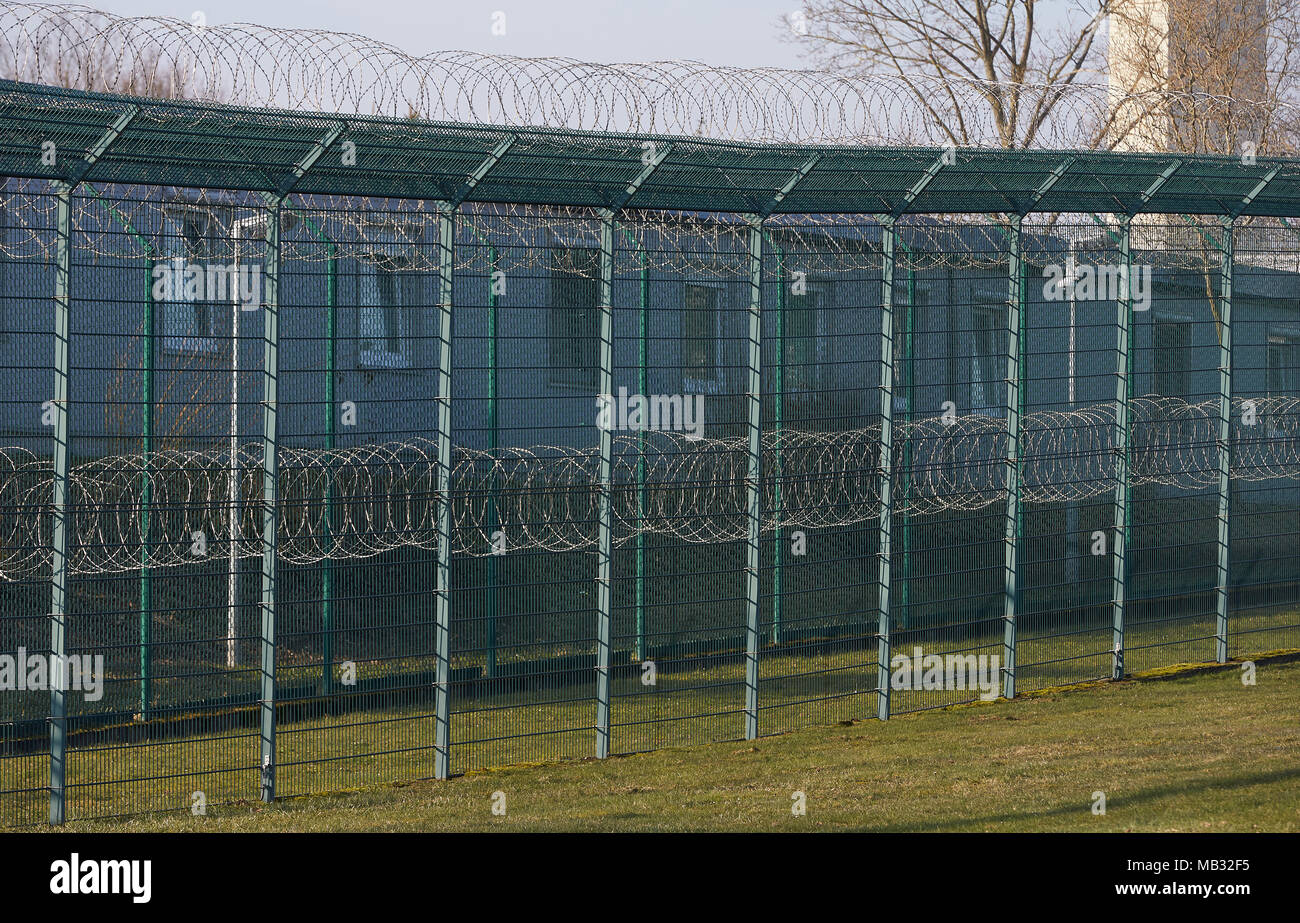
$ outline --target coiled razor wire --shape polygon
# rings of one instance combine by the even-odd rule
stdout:
[[[374,114],[507,127],[543,126],[581,130],[654,133],[754,141],[942,146],[953,141],[941,115],[914,104],[918,94],[951,100],[962,116],[966,144],[998,146],[1001,140],[986,100],[1007,90],[1003,85],[975,80],[929,78],[934,88],[927,93],[924,78],[771,68],[717,67],[689,60],[603,65],[559,57],[531,58],[453,51],[414,55],[365,36],[310,29],[277,29],[242,23],[211,25],[167,17],[122,17],[77,4],[0,3],[0,75],[40,83],[138,95],[344,113]],[[1157,112],[1196,111],[1214,125],[1216,109],[1235,120],[1249,117],[1261,123],[1281,105],[1281,121],[1294,117],[1286,101],[1251,102],[1203,93],[1188,94],[1159,89],[1117,95],[1107,84],[1020,85],[1020,137],[1035,148],[1089,149],[1118,141]],[[1035,99],[1055,99],[1059,117],[1037,124]]]
[[[998,146],[1002,141],[986,102],[1006,87],[977,80],[926,78],[767,68],[716,67],[691,60],[601,65],[556,57],[535,59],[457,51],[414,55],[368,37],[313,29],[278,29],[243,23],[211,25],[167,17],[123,17],[78,4],[0,3],[0,77],[112,93],[348,114],[375,114],[498,127],[540,127],[697,137],[774,143],[933,146],[954,143],[944,119],[914,102],[917,94],[948,99],[962,115],[965,145]],[[1034,99],[1052,99],[1059,117],[1020,126],[1022,143],[1035,148],[1073,150],[1113,147],[1157,113],[1195,111],[1207,124],[1295,122],[1294,104],[1281,100],[1256,101],[1154,88],[1124,95],[1108,85],[1077,83],[1019,87],[1021,119],[1036,119]],[[74,216],[83,253],[145,256],[137,236],[155,234],[163,212],[181,202],[248,209],[258,204],[251,194],[160,190],[134,200],[111,188],[103,195],[77,195]],[[378,244],[391,244],[395,228],[433,222],[432,203],[397,203],[363,197],[317,196],[298,204],[305,211],[332,210],[324,241],[305,230],[286,237],[285,259],[325,260],[337,256],[365,257]],[[734,261],[713,258],[736,234],[736,218],[707,221],[643,214],[631,239],[652,268],[728,275]],[[804,272],[834,272],[866,265],[871,258],[860,233],[841,233],[861,217],[822,215],[787,219],[780,230],[804,258]],[[474,233],[514,233],[514,262],[539,259],[545,248],[527,244],[542,227],[566,228],[591,212],[510,206],[470,207],[465,218]],[[36,186],[8,180],[9,211],[18,227],[4,255],[50,259],[52,216],[24,217],[25,211],[53,208],[37,201]],[[910,247],[953,265],[973,265],[971,239],[954,248],[959,221],[944,219],[911,230]],[[1242,218],[1238,250],[1287,250],[1261,257],[1297,270],[1293,233],[1269,226],[1257,246],[1249,242],[1252,220]],[[1168,254],[1204,261],[1195,229],[1183,228],[1186,240],[1173,241],[1164,230],[1153,241]],[[411,269],[432,268],[436,257],[428,246],[413,248]],[[137,230],[127,234],[101,214],[107,201]],[[1100,232],[1086,223],[1066,236],[1096,238]]]
[[[85,184],[71,202],[78,254],[145,261],[160,259],[176,247],[161,234],[178,209],[205,210],[214,218],[206,243],[209,260],[230,262],[259,257],[261,239],[236,239],[226,223],[265,213],[264,202],[250,192]],[[437,272],[436,202],[371,197],[312,195],[291,198],[281,241],[284,261],[322,264],[332,259],[372,260],[377,252],[401,257],[411,271]],[[494,268],[509,276],[551,270],[557,241],[598,237],[599,219],[590,209],[474,202],[461,207],[454,270],[485,275]],[[679,272],[717,279],[748,278],[748,226],[740,216],[628,210],[616,221],[615,250],[618,261],[656,272]],[[782,252],[785,270],[824,275],[879,273],[879,225],[872,217],[840,213],[774,216],[764,227]],[[909,260],[928,268],[979,269],[1001,264],[1006,258],[1006,229],[986,215],[948,215],[906,218],[897,224]],[[46,180],[0,178],[7,232],[0,236],[0,256],[16,261],[53,262],[56,239],[55,196]],[[1211,225],[1190,216],[1141,216],[1131,222],[1134,252],[1154,265],[1202,270],[1217,268],[1221,256],[1209,242]],[[1114,249],[1105,216],[1052,214],[1033,216],[1025,256],[1032,263],[1060,263],[1072,244],[1095,250]],[[1240,218],[1234,232],[1237,262],[1300,273],[1300,230],[1275,218]],[[489,242],[498,256],[494,267],[488,267]],[[590,271],[577,264],[569,269],[580,274]]]
[[[69,566],[75,574],[102,574],[137,570],[144,561],[144,489],[149,491],[148,565],[171,568],[196,563],[196,548],[231,545],[242,558],[262,554],[262,450],[252,445],[241,447],[234,460],[238,493],[231,495],[229,451],[173,451],[104,458],[72,467],[69,504],[75,535]],[[279,448],[278,553],[286,564],[366,558],[407,547],[434,548],[437,542],[438,472],[435,442],[419,439],[332,450]],[[596,450],[538,446],[488,451],[459,447],[453,454],[450,482],[453,552],[471,556],[530,549],[565,551],[594,547],[598,517],[598,456]],[[747,535],[746,438],[692,440],[674,432],[619,433],[614,440],[612,513],[617,544],[644,532],[702,544],[740,540]],[[762,441],[764,529],[846,527],[879,517],[879,425],[843,432],[767,432]],[[1005,497],[1005,422],[996,416],[970,415],[896,422],[896,508],[919,514],[979,510]],[[1101,404],[1076,411],[1038,411],[1022,417],[1022,497],[1028,503],[1079,501],[1115,490],[1114,404]],[[1131,401],[1131,483],[1194,490],[1217,485],[1219,404],[1150,396]],[[8,580],[39,576],[50,567],[52,463],[18,447],[0,450],[0,574]],[[1232,478],[1250,481],[1300,477],[1300,397],[1235,399],[1232,417]],[[643,488],[637,483],[637,467],[644,459]],[[902,471],[903,451],[910,451],[910,468]],[[779,477],[781,505],[774,502]]]

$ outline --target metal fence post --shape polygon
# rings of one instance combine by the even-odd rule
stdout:
[[[450,550],[451,501],[450,492],[452,365],[453,283],[455,232],[454,207],[445,201],[438,205],[437,239],[439,288],[438,299],[439,359],[436,390],[437,439],[437,542],[435,636],[435,778],[447,779],[450,773]]]
[[[71,184],[58,183],[57,188],[57,214],[54,297],[54,386],[50,407],[54,424],[52,503],[51,608],[51,670],[63,677],[66,652],[66,623],[68,584],[69,515],[68,504],[69,452],[68,407],[70,359],[70,292],[72,251]],[[59,825],[65,821],[66,722],[66,693],[62,684],[52,676],[50,684],[50,824]]]
[[[1008,278],[1009,290],[1007,320],[1008,344],[1006,358],[1006,452],[1005,465],[1006,507],[1004,575],[1004,636],[1003,695],[1009,699],[1015,697],[1016,679],[1017,616],[1019,599],[1018,576],[1018,559],[1021,515],[1019,438],[1023,396],[1023,384],[1021,362],[1021,320],[1024,304],[1024,293],[1022,275],[1022,216],[1012,216],[1008,255]]]
[[[487,530],[491,541],[499,526],[497,502],[499,483],[496,460],[499,443],[499,413],[498,398],[499,370],[498,300],[495,277],[499,267],[499,254],[495,245],[488,245],[488,309],[487,324],[488,376],[487,391],[489,442],[493,463],[487,500]],[[498,584],[499,576],[497,556],[494,552],[487,557],[487,596],[485,670],[486,677],[493,678],[496,674],[498,598]]]
[[[54,429],[51,502],[51,646],[50,709],[50,824],[61,825],[66,817],[66,732],[66,623],[69,581],[68,558],[70,535],[72,528],[68,494],[70,455],[69,439],[70,315],[72,251],[72,195],[96,163],[139,113],[139,107],[131,103],[70,171],[69,178],[52,183],[56,196],[56,225],[53,334],[54,338],[54,381],[50,408]]]
[[[781,522],[783,511],[783,446],[786,332],[785,327],[787,302],[785,276],[784,254],[780,247],[774,246],[775,256],[776,306],[776,329],[775,370],[773,396],[774,429],[773,464],[773,605],[772,644],[778,645],[782,642],[784,537]]]
[[[636,633],[635,658],[640,663],[646,658],[646,586],[647,566],[644,522],[648,506],[645,451],[646,434],[643,428],[637,435],[638,454],[636,472],[637,505],[638,525],[636,539],[635,629]],[[638,393],[645,397],[648,393],[649,276],[648,256],[643,246],[639,251],[640,269],[639,292],[638,375]]]
[[[600,221],[599,290],[599,368],[598,393],[605,418],[599,428],[598,518],[596,584],[597,617],[596,688],[596,757],[608,757],[610,744],[610,671],[612,622],[612,451],[613,407],[603,402],[611,402],[613,393],[613,319],[612,296],[613,254],[613,213],[605,210]]]
[[[880,502],[878,552],[878,639],[877,718],[887,721],[891,713],[890,691],[893,482],[893,395],[895,371],[893,333],[894,282],[897,236],[895,220],[890,216],[882,221],[881,250],[881,265],[880,380],[879,384],[881,425],[880,449],[878,463],[878,493]]]
[[[1130,440],[1130,404],[1132,397],[1132,348],[1131,344],[1133,316],[1131,282],[1132,276],[1131,217],[1126,216],[1122,219],[1120,235],[1120,252],[1125,274],[1117,306],[1116,403],[1116,412],[1112,430],[1113,450],[1115,454],[1115,483],[1112,562],[1113,678],[1120,679],[1125,674],[1124,643],[1129,564],[1129,522],[1131,449]]]
[[[905,630],[911,626],[912,525],[910,506],[913,483],[913,445],[911,424],[915,413],[915,382],[914,339],[916,288],[916,277],[914,261],[910,256],[911,248],[904,245],[904,257],[906,261],[907,299],[904,321],[902,356],[904,371],[904,420],[907,434],[903,445],[901,490],[903,506],[901,519],[902,535],[902,555],[900,581],[900,627]]]
[[[761,216],[750,215],[749,252],[750,288],[747,396],[748,412],[747,513],[748,522],[745,579],[746,613],[745,707],[745,738],[754,739],[758,734],[758,691],[759,675],[758,652],[759,641],[760,571],[761,436],[762,358],[761,353],[763,233]]]
[[[1229,580],[1230,499],[1232,383],[1232,353],[1231,318],[1234,251],[1234,219],[1225,217],[1223,224],[1219,337],[1219,375],[1220,385],[1218,431],[1218,547],[1216,616],[1216,660],[1221,663],[1228,659]]]
[[[279,286],[281,267],[281,201],[275,200],[269,203],[265,234],[266,244],[264,275],[263,474],[261,614],[261,639],[260,726],[261,748],[261,800],[272,802],[275,796],[276,726],[276,583],[278,567],[278,464]]]
[[[322,563],[322,596],[321,641],[322,663],[321,687],[323,696],[332,694],[334,657],[333,650],[334,581],[333,538],[334,484],[333,475],[334,460],[331,454],[326,482],[324,529],[324,559]],[[327,344],[325,377],[326,431],[326,447],[330,454],[336,449],[338,412],[336,393],[338,300],[337,295],[338,267],[337,246],[329,241],[327,269]]]
[[[152,698],[152,622],[151,515],[153,502],[150,466],[153,442],[155,389],[154,378],[155,350],[155,301],[153,297],[153,260],[146,257],[145,266],[147,271],[142,351],[142,472],[140,522],[141,544],[140,612],[139,619],[140,651],[140,678],[139,713],[142,721],[149,720]]]

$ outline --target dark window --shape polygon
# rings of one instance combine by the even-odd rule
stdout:
[[[599,250],[591,248],[565,248],[553,250],[547,332],[549,345],[551,383],[593,388],[597,385],[599,359]]]
[[[695,383],[716,381],[720,376],[718,357],[718,329],[719,289],[709,286],[686,284],[683,311],[681,320],[683,377]]]
[[[212,235],[215,223],[207,212],[191,209],[182,209],[165,214],[163,233],[163,254],[172,271],[172,295],[162,301],[163,341],[165,348],[198,352],[214,352],[217,347],[213,322],[217,306],[213,304],[207,291],[207,268],[213,252]],[[204,278],[192,287],[189,277],[197,272]]]
[[[790,295],[786,301],[785,324],[785,390],[792,392],[813,390],[817,387],[819,359],[818,353],[820,320],[825,300],[825,293],[822,289],[809,287],[803,295]]]
[[[971,314],[974,339],[970,379],[970,404],[972,412],[983,413],[1001,413],[1006,404],[1006,306],[1000,305],[977,305]]]
[[[1191,323],[1186,320],[1157,318],[1154,323],[1153,342],[1153,391],[1158,395],[1188,399],[1190,394]]]
[[[4,199],[0,199],[0,340],[5,339],[7,328],[6,324],[7,304],[10,297],[8,268],[9,258],[9,250],[8,219],[7,204]],[[0,179],[0,192],[4,189],[6,181]]]
[[[410,290],[413,279],[409,274],[406,260],[386,254],[374,254],[363,263],[360,281],[360,301],[358,317],[360,361],[363,366],[386,368],[409,368],[412,364],[412,346],[415,334],[413,300]]]
[[[1267,391],[1270,396],[1300,396],[1300,335],[1277,333],[1271,333],[1268,338],[1267,351]]]
[[[909,398],[909,386],[916,387],[915,361],[907,363],[909,329],[912,337],[911,352],[914,361],[917,357],[917,346],[920,339],[917,332],[921,312],[916,309],[930,304],[929,291],[915,286],[902,285],[895,289],[902,295],[902,302],[893,305],[894,329],[894,355],[896,388],[895,393],[896,407],[906,408]],[[909,314],[912,323],[909,328]]]

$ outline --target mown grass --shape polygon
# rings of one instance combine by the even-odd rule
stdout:
[[[1300,664],[1293,657],[1259,661],[1255,686],[1243,685],[1241,667],[1157,671],[1159,675],[1042,692],[1016,699],[797,731],[752,742],[729,741],[622,757],[468,772],[447,782],[420,781],[343,794],[291,798],[270,806],[254,802],[210,806],[206,817],[179,811],[120,820],[69,823],[67,830],[158,831],[700,831],[860,830],[893,831],[1300,831],[1300,726],[1293,720],[1300,695]],[[807,815],[791,814],[792,794],[806,794]],[[1093,814],[1094,792],[1105,792],[1106,814]],[[504,792],[506,814],[492,814],[495,792]]]
[[[212,805],[255,799],[260,787],[260,744],[256,706],[248,704],[175,719],[171,727],[134,723],[73,736],[67,766],[68,816],[76,820],[141,812],[188,810],[196,791]],[[391,689],[313,700],[282,702],[277,723],[276,792],[283,796],[352,790],[427,778],[435,774],[432,687],[422,681]],[[573,667],[485,686],[468,683],[452,684],[452,768],[455,773],[589,757],[595,750],[595,688],[591,668]],[[616,671],[612,682],[611,752],[618,754],[738,739],[744,732],[744,666],[741,650],[661,663],[656,686],[643,686],[638,669]],[[765,652],[760,659],[759,728],[761,736],[876,715],[876,639],[866,636],[844,639],[831,648],[798,646]],[[1111,668],[1110,626],[1093,626],[1087,631],[1060,637],[1021,639],[1020,693],[1107,676]],[[47,811],[48,755],[37,748],[0,759],[0,826],[42,823]],[[1204,661],[1210,649],[1211,620],[1193,617],[1180,622],[1135,626],[1127,637],[1135,652],[1128,664],[1133,671],[1179,661]],[[1254,629],[1248,640],[1270,648],[1295,647],[1295,612],[1237,616],[1235,627]],[[891,704],[894,715],[970,701],[979,692],[894,691]],[[999,655],[1002,639],[991,636],[926,647]]]

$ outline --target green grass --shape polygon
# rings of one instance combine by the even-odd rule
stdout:
[[[129,723],[103,735],[73,736],[67,767],[68,817],[79,820],[140,812],[188,810],[193,792],[202,791],[211,805],[256,798],[259,788],[259,740],[254,705],[197,714],[170,734],[152,725]],[[363,789],[433,776],[433,704],[427,686],[352,696],[359,708],[325,713],[322,701],[308,702],[306,712],[286,703],[277,723],[277,793],[284,796]],[[511,683],[490,692],[459,685],[453,687],[451,727],[453,773],[587,757],[594,752],[595,691],[589,668],[568,675],[568,685],[532,687]],[[643,687],[634,675],[616,674],[613,679],[611,753],[625,753],[737,739],[743,735],[744,669],[740,650],[724,656],[662,664],[657,686]],[[875,641],[867,638],[834,650],[765,652],[760,660],[760,735],[828,725],[876,714]],[[1109,625],[1056,638],[1022,637],[1019,692],[1092,680],[1110,673]],[[1135,672],[1171,663],[1204,661],[1211,650],[1209,618],[1135,626],[1127,637],[1134,650],[1127,666]],[[0,825],[41,824],[47,813],[48,755],[37,751],[0,758]],[[1294,648],[1296,612],[1242,614],[1234,619],[1235,630],[1250,630],[1232,650]],[[903,691],[893,693],[893,714],[947,706],[974,697],[974,693]],[[1000,637],[981,638],[976,649],[992,654],[1001,653]],[[287,678],[305,667],[282,671]]]
[[[420,781],[345,794],[289,799],[269,807],[253,802],[211,806],[205,818],[178,811],[115,821],[69,823],[67,830],[158,831],[429,831],[534,830],[682,831],[687,830],[1068,831],[1300,831],[1300,727],[1293,718],[1300,695],[1300,663],[1293,658],[1259,662],[1256,686],[1243,686],[1240,668],[1161,671],[1170,675],[1080,686],[1003,701],[803,730],[750,742],[730,741],[623,757],[470,772],[446,782]],[[789,807],[795,790],[807,794],[807,816],[794,817]],[[1105,791],[1108,812],[1102,817],[1091,812],[1093,792]],[[491,812],[493,792],[506,795],[506,815]]]

